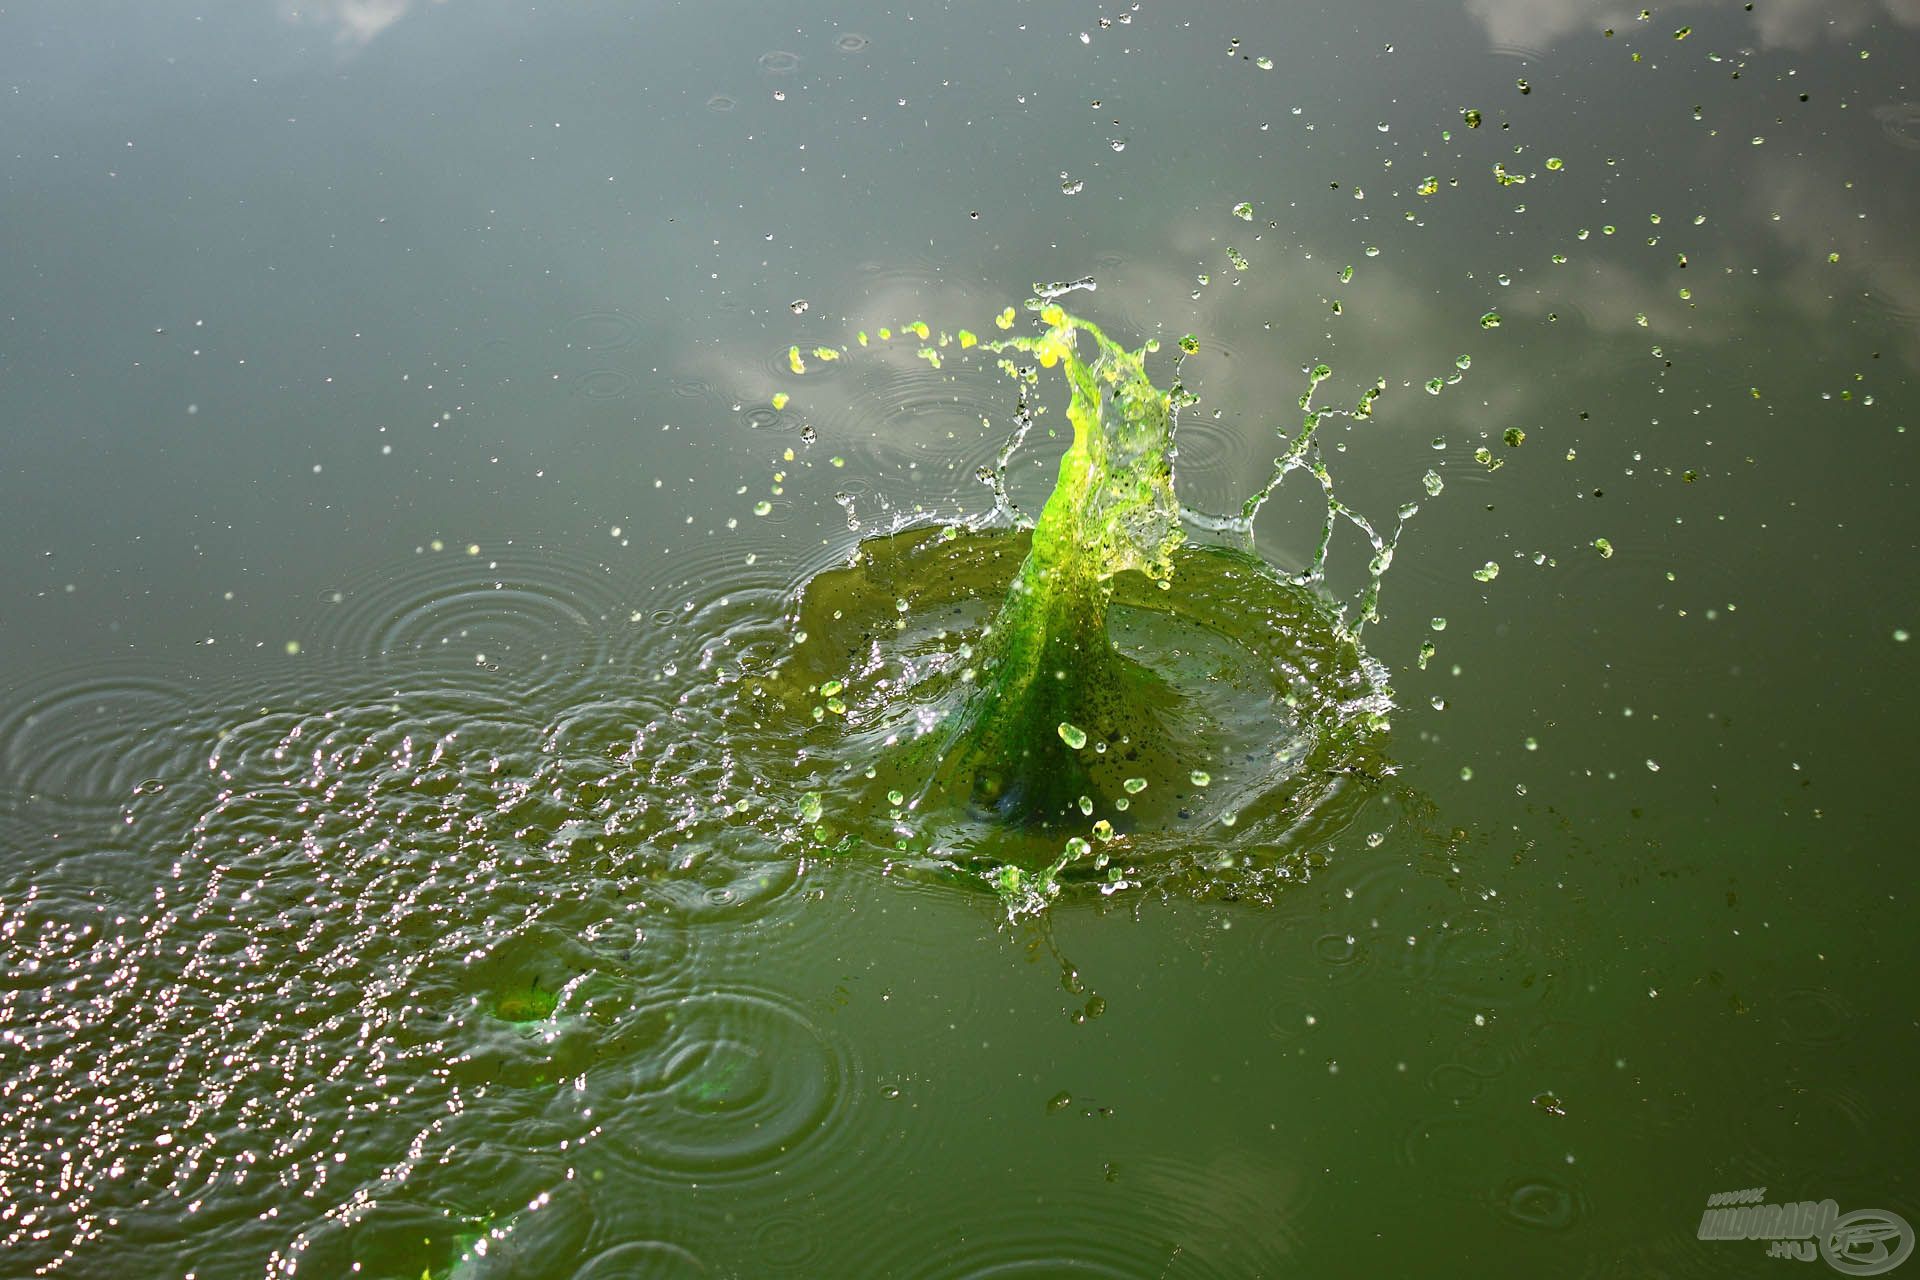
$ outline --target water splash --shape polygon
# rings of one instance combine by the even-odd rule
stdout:
[[[846,568],[820,575],[805,588],[794,634],[824,639],[789,658],[772,697],[810,710],[851,794],[831,805],[814,790],[800,801],[801,826],[828,848],[880,847],[918,867],[960,867],[993,883],[1016,911],[1038,908],[1079,870],[1110,885],[1142,882],[1141,862],[1180,861],[1181,824],[1218,824],[1206,843],[1238,850],[1242,816],[1293,851],[1321,805],[1350,788],[1311,786],[1311,776],[1378,779],[1391,769],[1376,754],[1391,703],[1383,670],[1360,651],[1359,630],[1377,617],[1380,586],[1415,503],[1404,504],[1390,529],[1340,499],[1320,444],[1330,422],[1364,422],[1386,383],[1377,379],[1349,410],[1315,406],[1328,366],[1310,369],[1298,427],[1283,428],[1272,474],[1230,517],[1182,510],[1172,474],[1179,411],[1196,400],[1180,379],[1181,364],[1199,345],[1183,337],[1164,388],[1147,369],[1159,342],[1128,349],[1054,301],[1092,280],[1035,287],[1038,331],[983,343],[968,330],[938,336],[921,321],[904,327],[932,365],[953,347],[992,355],[1019,390],[1012,431],[993,465],[979,471],[996,496],[988,521],[893,533],[861,545]],[[1034,402],[1045,371],[1064,377],[1072,437],[1039,518],[1024,522],[1007,493],[1007,468],[1045,409]],[[1312,559],[1301,571],[1277,574],[1251,553],[1258,512],[1296,470],[1314,478],[1326,513]],[[1352,617],[1325,592],[1329,548],[1342,525],[1358,529],[1373,550]],[[908,618],[925,610],[955,625],[908,632]],[[1212,872],[1252,864],[1240,851],[1212,859]],[[1217,705],[1222,686],[1253,704],[1251,710]],[[977,570],[983,557],[1018,563],[1011,573]],[[991,618],[968,591],[1001,601]],[[1016,315],[1009,307],[994,322],[1009,331]],[[1210,535],[1206,545],[1189,544],[1188,530]],[[898,614],[889,629],[876,599]],[[862,823],[863,806],[886,818]],[[845,353],[816,348],[823,362]]]

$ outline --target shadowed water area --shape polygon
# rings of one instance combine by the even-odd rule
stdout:
[[[1920,1217],[1913,1167],[1912,870],[1901,800],[1915,714],[1912,449],[1920,305],[1920,15],[1894,0],[1598,9],[1561,3],[846,7],[228,0],[207,7],[17,4],[0,13],[0,422],[0,1275],[93,1277],[1264,1276],[1743,1276],[1782,1265],[1765,1239],[1702,1238],[1710,1196]],[[1865,1235],[1810,1244],[1820,1273],[1871,1264]]]

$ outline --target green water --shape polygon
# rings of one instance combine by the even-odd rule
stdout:
[[[255,1277],[1748,1275],[1785,1266],[1760,1242],[1698,1238],[1708,1198],[1737,1190],[1920,1218],[1904,1136],[1916,1127],[1906,775],[1914,720],[1913,496],[1919,27],[1888,0],[1589,11],[1547,3],[897,7],[219,1],[198,7],[29,3],[0,12],[0,424],[0,1276]],[[1177,414],[1166,470],[1107,510],[1145,521],[1140,564],[1016,592],[1076,438],[1062,360],[990,345],[1048,330],[1008,301],[1090,277],[1054,300],[1128,350]],[[1102,663],[1058,668],[1117,701],[1059,710],[1019,636]],[[1018,719],[968,718],[999,678]],[[1082,365],[1132,368],[1083,331]],[[1060,626],[994,624],[1009,599]]]
[[[755,715],[809,709],[815,724],[754,721],[756,735],[800,739],[841,760],[844,794],[805,791],[797,811],[823,850],[915,854],[922,869],[978,870],[1015,913],[1043,908],[1065,877],[1092,875],[1111,890],[1166,878],[1160,857],[1217,868],[1216,889],[1251,866],[1244,850],[1259,846],[1263,871],[1302,854],[1287,826],[1302,824],[1353,775],[1377,783],[1364,758],[1388,726],[1385,680],[1323,590],[1326,540],[1308,571],[1284,578],[1252,553],[1252,517],[1296,462],[1309,458],[1329,508],[1372,532],[1367,520],[1340,503],[1314,439],[1325,417],[1310,396],[1331,371],[1319,367],[1299,405],[1303,418],[1268,484],[1245,502],[1239,520],[1202,517],[1202,528],[1237,535],[1227,546],[1188,547],[1172,476],[1178,408],[1194,399],[1176,379],[1157,387],[1146,365],[1158,342],[1131,351],[1043,296],[1029,301],[1041,330],[984,344],[960,329],[957,356],[976,346],[1021,387],[1015,428],[994,470],[997,510],[971,523],[905,528],[857,548],[852,565],[806,584],[788,661],[748,679]],[[1032,402],[1045,371],[1058,369],[1072,437],[1036,521],[1011,520],[1001,477],[1047,405]],[[1372,617],[1391,550],[1372,562],[1361,613]],[[1129,616],[1133,653],[1114,644],[1114,605]],[[902,330],[927,340],[933,330],[918,323]],[[846,351],[818,347],[815,357],[841,359]],[[931,360],[956,339],[942,331]],[[995,323],[1013,328],[1011,307]]]

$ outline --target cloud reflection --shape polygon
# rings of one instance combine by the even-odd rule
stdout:
[[[336,41],[344,45],[365,46],[400,20],[414,7],[415,0],[292,0],[281,7],[287,21],[330,29]],[[445,0],[430,0],[437,5]]]
[[[1588,0],[1466,0],[1466,12],[1482,25],[1494,47],[1541,50],[1563,37],[1579,30],[1595,32],[1607,27],[1628,29],[1639,13],[1638,6],[1595,6]],[[1804,48],[1821,41],[1850,39],[1884,17],[1906,27],[1920,26],[1920,0],[1773,0],[1754,9],[1754,20],[1761,45]]]

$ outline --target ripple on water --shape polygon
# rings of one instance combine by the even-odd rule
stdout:
[[[851,32],[843,32],[836,36],[834,43],[837,50],[843,53],[854,53],[865,49],[870,43],[869,37],[859,33]]]
[[[862,1078],[847,1046],[821,1028],[787,997],[768,991],[732,988],[683,995],[650,1010],[665,1029],[664,1042],[608,1094],[610,1138],[633,1159],[666,1178],[693,1177],[704,1183],[753,1180],[777,1167],[790,1177],[824,1133],[842,1123]]]
[[[0,1224],[0,1249],[34,1267],[68,1245],[104,1232],[95,1261],[174,1232],[187,1198],[197,1198],[210,1257],[262,1257],[319,1206],[381,1191],[361,1181],[373,1170],[402,1183],[416,1170],[471,1166],[475,1151],[500,1140],[538,1150],[591,1137],[594,1122],[562,1081],[652,1053],[669,1029],[638,1014],[685,985],[689,936],[647,901],[634,852],[622,872],[551,837],[595,796],[555,785],[537,708],[495,679],[486,691],[432,686],[353,702],[336,692],[321,711],[259,711],[283,690],[247,695],[252,710],[215,716],[226,726],[201,766],[220,794],[202,809],[203,787],[168,788],[176,807],[144,816],[146,845],[176,851],[156,888],[122,876],[8,903],[5,922],[26,978],[0,994],[7,1022],[42,999],[47,983],[77,981],[93,994],[59,1022],[35,1018],[22,1061],[7,1068],[6,1087],[21,1099],[0,1142],[0,1168],[62,1188],[31,1228]],[[599,785],[632,790],[649,784],[629,773]],[[558,745],[593,753],[580,736]],[[365,1116],[344,1136],[341,1116]],[[120,913],[99,911],[118,892]]]
[[[312,655],[347,659],[446,658],[463,665],[509,663],[519,668],[563,655],[570,664],[593,663],[596,643],[626,614],[609,566],[576,552],[523,541],[484,546],[450,540],[419,547],[414,554],[369,572],[331,591],[310,623]]]
[[[1268,899],[1279,886],[1305,877],[1307,851],[1342,832],[1377,784],[1385,674],[1340,633],[1317,596],[1285,586],[1253,557],[1191,547],[1177,554],[1174,591],[1117,580],[1110,626],[1120,652],[1143,663],[1182,696],[1180,740],[1116,740],[1113,756],[1095,767],[1153,775],[1145,791],[1116,815],[1127,840],[1109,865],[1117,878],[1196,893]],[[795,626],[810,639],[792,647],[775,670],[756,674],[737,713],[772,726],[787,750],[754,766],[794,790],[831,792],[836,803],[813,828],[877,849],[905,849],[908,862],[952,869],[1006,861],[1042,866],[1060,846],[1047,832],[1007,830],[955,802],[890,816],[886,791],[920,786],[895,745],[934,728],[963,694],[968,651],[1026,551],[1024,533],[921,527],[863,543],[850,566],[816,576],[803,591]],[[1207,855],[1195,854],[1194,832],[1214,831]],[[827,715],[826,698],[842,700],[845,709]]]
[[[496,1149],[469,1153],[438,1178],[450,1191],[437,1197],[422,1176],[400,1193],[355,1200],[335,1210],[321,1226],[296,1234],[284,1251],[300,1275],[364,1275],[445,1276],[452,1280],[518,1280],[571,1274],[560,1262],[586,1254],[608,1209],[604,1195],[544,1159]]]
[[[569,343],[588,351],[606,351],[623,349],[634,344],[639,337],[639,325],[636,319],[619,310],[590,311],[573,318],[566,325],[565,336]]]
[[[908,1213],[906,1220],[925,1224],[918,1230],[889,1233],[839,1267],[844,1274],[897,1276],[905,1280],[974,1280],[1016,1276],[1147,1276],[1236,1277],[1286,1274],[1292,1264],[1305,1188],[1297,1174],[1240,1151],[1226,1151],[1203,1163],[1156,1155],[1111,1160],[1102,1179],[1065,1179],[1044,1187],[1005,1177],[996,1184],[965,1183],[942,1195],[946,1213]]]
[[[691,1280],[713,1274],[695,1253],[678,1245],[663,1241],[629,1241],[606,1248],[585,1261],[573,1275],[573,1280]]]
[[[1534,1176],[1514,1179],[1498,1190],[1492,1198],[1493,1206],[1503,1221],[1530,1231],[1559,1233],[1573,1229],[1589,1214],[1589,1207],[1583,1191],[1550,1177]]]
[[[1793,1044],[1824,1047],[1842,1044],[1854,1036],[1860,1024],[1857,1016],[1847,1001],[1835,991],[1822,987],[1802,987],[1783,992],[1776,1001],[1776,1019],[1784,1038]]]
[[[1575,960],[1565,947],[1555,946],[1543,928],[1513,904],[1498,900],[1482,904],[1462,904],[1458,915],[1413,932],[1414,944],[1389,949],[1397,967],[1423,999],[1437,1002],[1466,1018],[1481,1014],[1491,1018],[1532,1013],[1556,1003],[1573,984]]]
[[[800,55],[784,50],[774,50],[762,54],[758,59],[758,64],[763,71],[778,75],[791,74],[799,69],[801,62]]]
[[[0,794],[13,793],[12,807],[49,818],[111,818],[135,797],[136,790],[181,782],[197,773],[197,756],[202,746],[196,711],[185,688],[170,675],[119,667],[94,667],[54,675],[10,694],[0,715]]]
[[[1280,447],[1280,443],[1270,424],[1215,416],[1202,408],[1184,415],[1177,425],[1175,470],[1177,489],[1195,509],[1237,513],[1237,508]]]
[[[638,385],[632,375],[620,370],[609,368],[598,368],[581,372],[573,379],[572,386],[575,393],[586,399],[595,400],[616,400],[630,397]]]
[[[1872,112],[1888,141],[1903,149],[1920,151],[1920,102],[1903,101],[1884,104],[1873,108]]]

